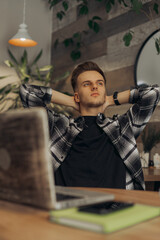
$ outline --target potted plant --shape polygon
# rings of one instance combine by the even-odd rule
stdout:
[[[44,66],[40,68],[39,67],[37,63],[40,58],[42,55],[42,50],[40,51],[33,61],[29,64],[27,51],[25,49],[22,56],[19,61],[16,58],[10,50],[8,50],[9,55],[11,60],[6,60],[5,63],[8,67],[14,68],[18,76],[20,81],[15,84],[7,84],[2,88],[0,90],[0,112],[7,111],[11,109],[22,108],[22,105],[19,94],[19,88],[21,84],[26,83],[30,84],[39,85],[49,86],[50,84],[53,71],[53,66],[49,65]],[[65,107],[63,106],[58,106],[55,104],[50,104],[51,106],[50,107],[55,109],[55,111],[60,112],[64,112],[62,113],[68,114]],[[55,79],[54,78],[54,82],[67,78],[69,76],[69,72],[66,72],[59,77]],[[4,76],[0,78],[0,79],[4,79],[6,77]],[[6,104],[9,103],[11,104]]]

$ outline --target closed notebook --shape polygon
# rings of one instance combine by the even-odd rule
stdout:
[[[72,208],[63,210],[59,210],[51,211],[50,214],[50,221],[60,224],[83,229],[88,230],[94,231],[102,233],[108,233],[112,232],[131,226],[150,219],[156,217],[160,215],[160,207],[156,207],[145,205],[136,204],[126,209],[116,211],[109,214],[102,214],[104,215],[99,214],[80,212],[79,213],[78,208]]]

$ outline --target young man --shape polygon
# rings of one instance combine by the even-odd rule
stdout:
[[[42,87],[30,85],[22,85],[20,89],[20,94],[24,107],[33,107],[40,106],[45,107],[48,115],[51,145],[50,148],[52,156],[52,161],[55,172],[55,181],[57,185],[70,186],[103,187],[110,188],[137,189],[145,189],[142,169],[136,143],[136,139],[139,135],[149,120],[159,100],[159,88],[155,87],[137,88],[119,93],[115,92],[112,96],[107,96],[105,87],[106,79],[102,70],[94,62],[86,62],[77,66],[72,74],[71,81],[74,92],[74,97],[67,96],[48,87]],[[61,114],[57,114],[52,110],[47,108],[46,104],[51,102],[70,106],[79,111],[81,116],[75,119]],[[112,118],[105,117],[103,113],[107,107],[114,104],[118,105],[128,102],[133,103],[132,107],[124,114],[120,116],[116,115]]]

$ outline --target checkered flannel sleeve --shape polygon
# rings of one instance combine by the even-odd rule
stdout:
[[[130,123],[132,126],[133,132],[135,137],[138,137],[141,132],[144,128],[146,124],[150,119],[160,99],[160,88],[157,86],[159,85],[153,85],[155,86],[142,87],[131,90],[129,102],[133,104],[134,104],[129,110],[127,114],[130,121]]]
[[[36,107],[40,106],[45,107],[46,105],[47,104],[51,102],[52,93],[52,89],[49,87],[39,86],[24,84],[20,86],[20,96],[22,103],[25,108],[28,107]]]

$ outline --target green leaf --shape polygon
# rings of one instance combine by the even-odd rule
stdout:
[[[88,6],[86,5],[80,4],[79,7],[79,15],[87,15],[89,10],[88,11]]]
[[[26,72],[26,69],[22,67],[19,67],[19,72],[21,76],[22,79],[26,78],[30,78],[30,74],[29,76]]]
[[[157,13],[155,14],[159,14],[159,5],[156,3],[154,3],[153,10]]]
[[[73,38],[81,38],[81,36],[80,32],[77,32],[73,34]]]
[[[31,65],[30,64],[31,67],[37,63],[37,62],[40,58],[42,55],[43,51],[42,48],[36,57],[33,61]]]
[[[11,61],[7,60],[5,60],[4,63],[9,67],[15,67],[13,63]]]
[[[109,13],[112,7],[110,2],[109,0],[106,4],[106,12]]]
[[[23,66],[26,66],[28,61],[27,51],[25,49],[23,55],[21,58],[21,62]]]
[[[124,5],[124,7],[128,7],[128,6],[125,1],[126,0],[118,0],[119,3]]]
[[[89,20],[88,23],[89,28],[92,29],[93,29],[93,24],[94,24],[93,20]]]
[[[42,67],[38,70],[43,71],[49,71],[53,69],[53,66],[51,65],[47,65]]]
[[[25,77],[23,80],[24,83],[28,83],[30,79],[31,78]]]
[[[102,20],[99,16],[95,16],[91,19],[94,20]]]
[[[77,48],[80,48],[81,46],[81,42],[77,42],[76,44]]]
[[[132,9],[137,13],[139,13],[141,8],[142,8],[143,5],[141,1],[139,0],[132,0]]]
[[[110,0],[111,4],[114,5],[115,4],[115,0]]]
[[[78,60],[81,56],[81,52],[78,50],[73,50],[70,55],[73,61],[74,61]]]
[[[0,89],[0,94],[2,94],[4,90],[5,90],[7,86],[4,87]]]
[[[59,0],[52,0],[48,3],[50,3],[50,9],[59,2],[57,1]]]
[[[5,95],[6,95],[12,91],[12,87],[11,84],[8,84],[5,89]]]
[[[8,77],[9,76],[0,76],[0,80]]]
[[[132,34],[131,30],[130,32],[126,33],[123,38],[123,40],[125,44],[125,46],[129,47],[127,46],[129,46],[131,41],[133,37]]]
[[[73,45],[74,42],[72,38],[68,38],[64,40],[63,43],[65,46],[66,47],[70,46],[68,45]]]
[[[43,79],[41,77],[40,70],[39,72],[39,67],[37,65],[36,69],[37,77],[39,81],[43,81]]]
[[[61,11],[56,14],[58,15],[56,15],[59,20],[62,20],[65,14],[65,12],[63,11]]]
[[[24,51],[23,57],[26,61],[28,57],[26,49]]]
[[[13,86],[12,84],[12,89],[14,89],[18,87],[20,85],[18,84],[19,85],[15,84]]]
[[[51,80],[51,76],[52,72],[50,71],[46,74],[45,78],[45,82],[47,82],[44,84],[49,84],[47,83]]]
[[[19,94],[19,89],[15,89],[17,90],[13,90],[13,93]]]
[[[98,23],[96,22],[94,22],[93,28],[94,32],[98,33],[100,29],[100,27]]]
[[[18,69],[19,73],[23,76],[29,77],[29,75],[27,75],[27,68],[25,66],[21,65],[19,65],[17,69]]]
[[[160,40],[159,42],[160,39],[156,38],[155,41],[155,45],[157,52],[158,56],[160,53]]]
[[[10,50],[8,48],[8,51],[9,55],[14,62],[15,63],[18,65],[19,63],[18,62]]]
[[[92,20],[89,20],[88,23],[89,28],[93,30],[94,32],[98,33],[100,29],[100,25],[95,21],[94,22],[93,18],[96,19],[98,18],[95,16],[96,18],[93,17]],[[98,20],[100,20],[99,18]]]
[[[64,10],[67,11],[68,9],[68,2],[67,1],[63,1],[62,5],[63,5]]]

